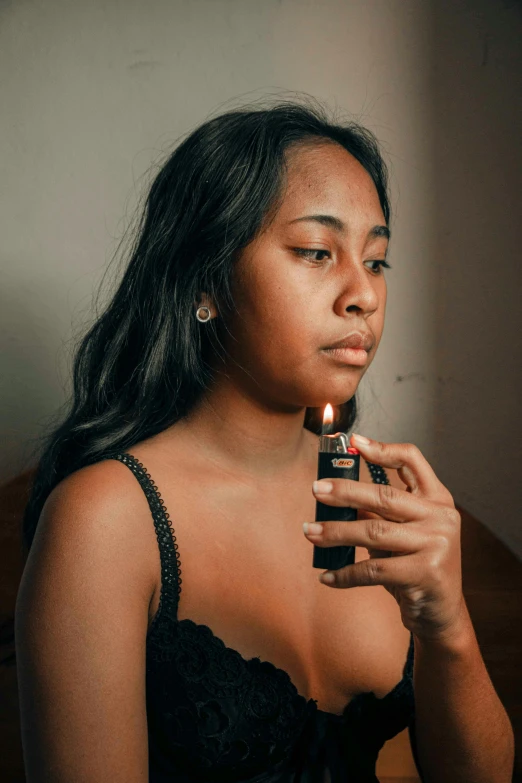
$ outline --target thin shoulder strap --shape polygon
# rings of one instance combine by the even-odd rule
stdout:
[[[372,483],[390,484],[390,482],[384,468],[377,464],[369,462],[365,460],[370,472],[372,479]]]
[[[117,459],[128,467],[138,480],[146,496],[153,517],[160,554],[161,568],[161,584],[159,604],[158,609],[149,630],[149,635],[161,615],[176,619],[182,580],[178,547],[172,526],[172,522],[157,487],[141,462],[131,454],[127,452],[106,455],[105,459]]]

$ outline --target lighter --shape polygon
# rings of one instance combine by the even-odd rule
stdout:
[[[329,403],[324,412],[322,433],[319,440],[318,464],[317,479],[328,478],[341,478],[359,480],[360,452],[355,448],[349,445],[349,436],[344,432],[338,432],[334,434],[326,434],[333,422],[333,409]],[[318,547],[314,545],[313,560],[313,567],[332,570],[339,569],[355,562],[355,546]],[[357,509],[350,507],[340,507],[325,504],[317,500],[315,521],[326,521],[330,520],[353,521],[357,519]]]

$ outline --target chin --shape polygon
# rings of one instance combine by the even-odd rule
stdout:
[[[358,388],[358,383],[348,383],[345,376],[344,380],[340,378],[338,382],[330,381],[324,391],[322,390],[314,395],[315,399],[320,401],[313,404],[307,403],[306,407],[323,408],[329,403],[334,407],[338,407],[347,403],[355,394]]]

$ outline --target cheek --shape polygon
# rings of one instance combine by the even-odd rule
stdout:
[[[297,373],[301,370],[317,369],[316,364],[320,356],[317,328],[309,321],[306,310],[302,310],[295,304],[279,308],[274,301],[274,306],[269,310],[258,312],[256,318],[248,321],[248,327],[242,340],[256,358],[260,366],[271,368],[280,375]]]
[[[320,324],[322,319],[319,313],[314,311],[313,302],[308,300],[302,293],[289,295],[288,290],[273,291],[269,306],[260,313],[262,331],[268,338],[265,348],[268,354],[287,365],[289,370],[296,371],[301,366],[305,367],[318,359],[320,347],[324,341],[321,334]]]
[[[319,350],[321,343],[317,327],[317,321],[306,305],[290,299],[287,294],[275,289],[271,293],[271,301],[265,304],[258,301],[249,311],[241,313],[243,319],[237,347],[236,355],[242,364],[258,381],[262,385],[281,392],[285,389],[292,400],[299,390],[307,387],[320,372],[322,359]]]
[[[267,275],[266,271],[250,267],[247,279],[243,278],[237,300],[238,312],[230,329],[236,339],[229,342],[229,349],[237,360],[260,385],[282,393],[297,402],[304,392],[323,403],[325,393],[330,393],[337,399],[343,400],[351,396],[357,383],[367,370],[375,352],[374,348],[365,367],[354,368],[334,364],[329,356],[321,352],[321,347],[327,343],[329,336],[322,327],[328,314],[312,286],[300,284],[299,277]],[[372,329],[380,339],[383,310],[379,306]],[[305,405],[314,404],[306,400]]]
[[[319,326],[322,317],[294,303],[290,307],[286,297],[283,302],[275,297],[272,308],[258,307],[247,313],[241,313],[243,319],[238,341],[231,341],[234,360],[240,365],[257,387],[273,398],[304,407],[319,407],[329,400],[335,405],[343,403],[353,395],[360,380],[367,368],[350,368],[334,364],[326,354],[321,353],[321,347],[325,341]]]
[[[314,313],[314,306],[317,307],[317,299],[310,290],[298,285],[299,281],[293,280],[291,275],[279,276],[251,272],[247,280],[243,280],[243,285],[237,301],[240,317],[237,321],[240,332],[241,342],[268,356],[291,361],[299,361],[313,353],[321,344],[321,336],[318,332],[319,313]]]

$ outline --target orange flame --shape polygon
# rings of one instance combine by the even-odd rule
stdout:
[[[323,416],[323,425],[332,423],[334,419],[334,415],[332,406],[328,403],[325,408]]]

